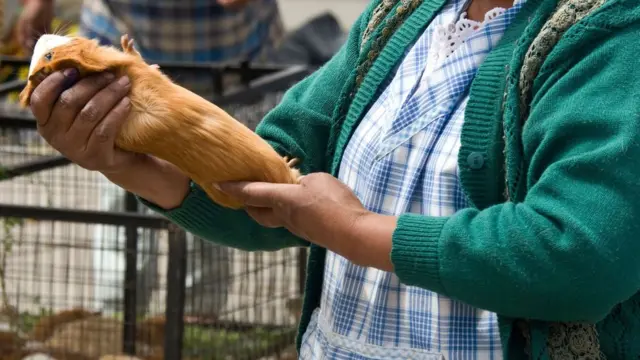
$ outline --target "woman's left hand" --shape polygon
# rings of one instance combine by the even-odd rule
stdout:
[[[354,224],[359,217],[367,213],[359,200],[348,187],[337,179],[326,173],[315,173],[302,177],[299,185],[252,182],[236,182],[219,184],[222,191],[237,198],[245,204],[247,213],[261,225],[272,228],[279,227],[285,227],[294,234],[304,239],[315,243],[324,237],[346,233],[348,228]]]
[[[395,217],[392,225],[387,217],[367,211],[351,189],[334,177],[326,173],[314,173],[303,177],[299,185],[255,182],[235,182],[219,184],[221,190],[243,202],[249,215],[261,225],[272,228],[284,227],[294,234],[310,242],[326,248],[362,265],[368,260],[376,256],[367,253],[364,249],[382,251],[381,259],[388,264],[381,266],[369,264],[389,271],[390,264],[389,257],[391,242],[391,236],[395,227]],[[382,236],[382,247],[375,246],[376,238]],[[380,231],[380,224],[386,224],[387,231]],[[371,230],[378,234],[368,234]]]

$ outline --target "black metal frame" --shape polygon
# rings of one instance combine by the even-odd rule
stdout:
[[[44,158],[23,163],[19,165],[6,168],[0,172],[0,181],[7,180],[17,177],[32,174],[37,172],[54,168],[61,166],[67,165],[71,162],[63,156],[50,156]]]
[[[135,355],[136,337],[136,318],[137,272],[138,226],[125,226],[126,250],[125,259],[124,304],[124,313],[123,352],[127,354]],[[127,214],[136,214],[139,206],[136,198],[132,193],[127,193],[125,200],[125,210]]]
[[[28,218],[36,220],[45,221],[73,222],[131,227],[139,227],[155,229],[167,229],[170,223],[166,218],[153,215],[125,212],[98,211],[86,210],[78,210],[17,205],[0,204],[0,217],[7,217]]]
[[[17,114],[8,115],[2,114],[0,121],[2,121],[0,124],[0,128],[19,129],[37,129],[37,124],[36,119],[29,115]],[[13,91],[14,90],[9,90],[5,92]],[[0,92],[0,96],[4,93]]]
[[[164,351],[164,359],[182,359],[182,353],[184,334],[184,316],[185,292],[185,283],[187,268],[187,244],[185,232],[172,223],[169,228],[169,253],[167,277],[167,292],[165,316],[166,320]],[[168,326],[172,324],[175,326]]]
[[[76,210],[0,204],[0,217],[13,217],[28,218],[44,221],[53,221],[115,225],[125,227],[126,239],[126,262],[124,290],[124,302],[125,306],[123,340],[123,353],[131,355],[135,354],[136,319],[136,295],[138,228],[166,229],[169,233],[169,254],[167,274],[167,283],[165,339],[165,359],[181,360],[184,325],[185,286],[187,249],[185,232],[163,217],[137,213],[138,203],[133,194],[127,192],[125,202],[126,212]],[[247,104],[258,100],[264,93],[284,90],[290,83],[300,80],[314,71],[316,68],[301,66],[286,67],[274,66],[256,66],[246,63],[238,65],[219,65],[196,63],[159,63],[160,69],[187,71],[211,71],[214,75],[214,87],[217,91],[215,102],[220,105],[235,104]],[[51,156],[11,167],[0,172],[0,181],[7,180],[66,165],[71,162],[63,156]],[[6,115],[0,113],[0,128],[19,129],[37,129],[36,119],[29,115]],[[240,75],[244,87],[224,95],[221,77],[226,74]],[[307,248],[301,248],[298,254],[299,268],[299,293],[303,294],[306,269]],[[25,86],[27,82],[18,80],[0,84],[0,95],[19,90]],[[26,66],[30,59],[0,56],[0,65]],[[234,324],[241,329],[248,325]]]

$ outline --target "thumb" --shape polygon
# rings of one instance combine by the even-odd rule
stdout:
[[[284,184],[278,184],[262,182],[223,182],[216,185],[223,192],[236,198],[241,201],[246,205],[256,207],[278,207],[296,200],[299,195],[300,185]]]

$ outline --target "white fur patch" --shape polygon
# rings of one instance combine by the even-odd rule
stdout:
[[[29,72],[29,76],[31,76],[33,72],[36,65],[43,56],[50,51],[56,47],[70,42],[72,38],[64,36],[56,35],[51,35],[47,34],[40,37],[36,43],[31,60],[30,65]]]

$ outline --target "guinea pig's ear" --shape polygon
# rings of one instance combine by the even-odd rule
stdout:
[[[27,84],[24,89],[20,92],[19,97],[19,103],[22,108],[27,108],[30,104],[30,99],[32,94],[35,89],[35,86],[33,82],[29,81],[28,80]]]
[[[50,69],[46,67],[43,67],[28,77],[28,81],[34,83],[35,83],[36,86],[41,82],[51,73],[51,69]]]
[[[61,69],[76,68],[80,74],[82,76],[88,73],[94,73],[106,71],[109,67],[106,65],[107,61],[101,61],[104,59],[98,59],[95,51],[91,49],[78,49],[80,50],[71,54],[66,53],[58,60],[54,66],[55,69]]]
[[[93,73],[106,71],[109,67],[104,63],[106,62],[101,62],[91,56],[83,56],[82,51],[77,58],[72,58],[62,59],[58,61],[55,67],[58,69],[71,68],[75,68],[79,71],[81,75],[88,73]]]

